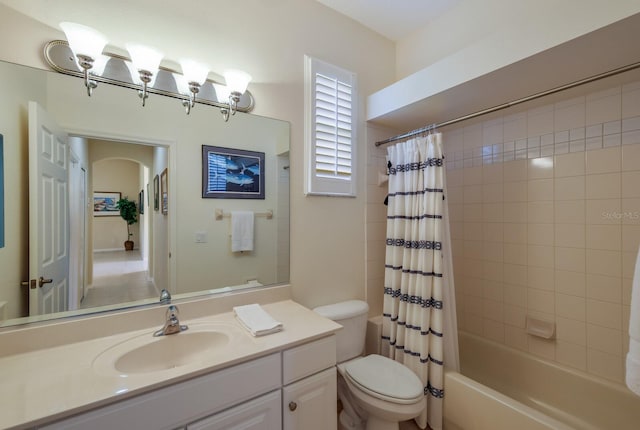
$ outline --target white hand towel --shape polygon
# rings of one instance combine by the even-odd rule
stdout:
[[[254,213],[251,211],[231,211],[231,248],[232,252],[248,251],[252,251],[254,246]]]
[[[258,304],[249,304],[251,305],[246,305],[234,307],[233,310],[238,320],[253,336],[260,336],[281,331],[283,327],[282,323],[275,320]]]
[[[626,383],[630,390],[640,396],[640,249],[636,261],[634,276],[632,284],[632,290],[630,316],[629,331],[630,340],[629,343],[629,351],[626,360]]]

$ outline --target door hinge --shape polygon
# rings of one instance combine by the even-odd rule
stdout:
[[[21,284],[22,287],[28,287],[31,289],[33,289],[37,288],[37,283],[38,281],[34,279],[33,279],[29,281],[22,281]]]

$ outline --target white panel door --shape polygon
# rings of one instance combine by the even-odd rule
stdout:
[[[29,315],[37,315],[68,310],[69,229],[68,188],[69,151],[67,135],[55,122],[44,109],[34,102],[29,102],[29,263]]]
[[[315,375],[305,378],[287,386],[283,387],[282,417],[283,425],[283,430],[337,430],[337,376],[335,367],[332,367]]]

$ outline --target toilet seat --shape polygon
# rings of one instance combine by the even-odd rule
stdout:
[[[407,367],[389,358],[374,354],[344,363],[339,366],[342,374],[354,385],[359,389],[373,397],[395,404],[413,404],[421,400],[424,395],[423,386],[419,378]]]

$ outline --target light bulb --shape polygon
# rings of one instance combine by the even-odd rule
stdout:
[[[138,71],[146,71],[155,74],[164,55],[162,52],[147,46],[136,44],[126,44],[126,48],[130,55],[134,68]]]
[[[107,43],[107,38],[101,33],[87,26],[71,22],[61,22],[60,26],[65,33],[68,42],[71,49],[76,56],[81,55],[88,56],[95,60],[101,55],[104,48]]]
[[[238,70],[228,69],[224,74],[226,85],[229,89],[231,93],[236,93],[243,94],[246,90],[248,85],[252,78],[248,73]]]
[[[205,65],[189,59],[184,59],[179,62],[182,69],[182,73],[188,83],[194,82],[200,85],[202,85],[206,80],[209,72],[209,68]]]
[[[221,103],[227,103],[231,92],[227,86],[220,84],[214,83],[213,86],[215,90],[216,96],[217,101]]]

